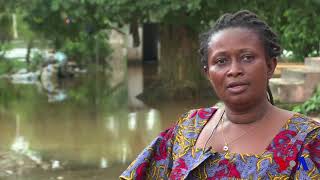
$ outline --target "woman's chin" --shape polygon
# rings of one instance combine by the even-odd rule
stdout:
[[[250,104],[254,101],[254,98],[252,96],[246,95],[238,95],[236,96],[229,96],[224,102],[229,105],[234,106],[246,106]]]

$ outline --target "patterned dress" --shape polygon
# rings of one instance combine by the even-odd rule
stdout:
[[[161,133],[152,142],[131,164],[121,175],[119,179],[320,179],[320,123],[310,119],[300,114],[296,114],[288,120],[266,149],[264,153],[257,155],[229,153],[215,152],[209,149],[205,149],[195,148],[196,141],[201,131],[211,117],[218,109],[214,107],[209,108],[204,108],[190,111],[182,116],[174,126]]]

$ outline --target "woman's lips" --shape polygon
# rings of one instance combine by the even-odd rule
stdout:
[[[230,83],[227,87],[227,89],[230,93],[235,94],[239,94],[247,90],[248,86],[248,83],[234,82],[236,83]]]

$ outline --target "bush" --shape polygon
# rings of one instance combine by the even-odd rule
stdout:
[[[293,109],[293,111],[300,113],[305,114],[319,113],[320,109],[320,86],[313,95],[312,97],[302,104],[300,105],[295,106]]]
[[[0,12],[0,27],[1,31],[0,32],[0,43],[6,42],[10,41],[13,37],[12,26],[13,20],[12,22],[12,17],[11,13],[4,12]]]
[[[28,69],[30,71],[36,71],[40,69],[41,67],[40,68],[41,62],[42,64],[45,58],[44,54],[40,52],[34,52],[32,55],[30,63]]]
[[[68,59],[73,60],[80,63],[81,64],[90,64],[94,60],[97,58],[99,61],[99,63],[104,63],[107,56],[108,57],[111,53],[111,48],[109,47],[108,40],[108,36],[106,32],[102,31],[95,35],[91,35],[86,33],[82,33],[80,36],[79,40],[75,41],[70,40],[66,40],[61,49],[61,50],[67,54],[68,58]]]
[[[5,57],[4,57],[6,53],[6,51],[12,48],[12,46],[8,43],[0,43],[0,59],[5,59]]]
[[[0,75],[4,74],[17,72],[18,70],[23,68],[27,68],[27,64],[24,62],[23,62],[16,60],[10,60],[0,59]]]

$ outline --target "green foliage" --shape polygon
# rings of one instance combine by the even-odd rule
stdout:
[[[90,60],[95,59],[103,63],[105,57],[107,57],[111,52],[111,50],[106,40],[108,37],[107,32],[103,31],[100,32],[93,36],[89,36],[85,33],[81,33],[79,39],[80,40],[74,41],[70,39],[66,40],[65,44],[63,45],[62,50],[64,52],[68,55],[69,59],[72,60],[76,61],[81,64],[86,64]]]
[[[100,0],[92,1],[87,0],[77,1],[69,1],[57,0],[49,1],[35,0],[32,7],[27,11],[27,15],[25,16],[25,20],[30,24],[32,29],[36,32],[42,33],[48,38],[56,41],[57,48],[59,48],[64,38],[68,38],[72,40],[77,40],[80,36],[80,34],[84,32],[91,35],[94,35],[99,32],[99,31],[108,27],[110,23],[107,17],[104,10]]]
[[[11,49],[11,45],[8,43],[1,43],[0,46],[0,61],[2,58],[3,60],[5,55],[7,50]]]
[[[234,12],[240,9],[247,9],[256,13],[267,21],[276,31],[280,35],[282,44],[284,49],[294,52],[293,60],[302,60],[306,56],[314,56],[319,55],[320,31],[319,14],[320,16],[320,1],[316,0],[294,1],[256,1],[242,0],[236,1],[214,0],[210,1],[206,0],[187,0],[183,1],[179,0],[140,0],[136,1],[128,0],[54,0],[50,1],[36,0],[12,0],[12,1],[1,4],[0,9],[8,10],[15,8],[22,12],[31,29],[36,32],[38,36],[42,36],[53,41],[56,49],[66,49],[71,52],[70,56],[74,56],[76,51],[80,56],[79,52],[89,46],[91,40],[86,39],[85,36],[95,36],[104,30],[114,28],[115,24],[120,25],[129,24],[135,22],[139,23],[154,22],[164,25],[172,24],[170,25],[184,26],[193,31],[200,32],[206,29],[215,22],[218,17],[227,12]],[[84,45],[80,44],[83,40]]]
[[[24,19],[28,24],[31,30],[39,37],[44,37],[53,42],[54,49],[64,51],[71,59],[81,63],[87,63],[91,60],[97,60],[102,63],[109,54],[110,53],[110,49],[107,44],[108,37],[105,30],[110,29],[111,25],[108,16],[108,14],[103,4],[107,2],[106,0],[91,0],[71,1],[55,0],[49,1],[33,0],[29,2],[25,2],[26,7],[23,12]]]
[[[302,61],[307,56],[315,56],[319,55],[320,37],[320,22],[319,18],[320,12],[320,1],[316,0],[294,1],[256,1],[242,0],[236,1],[214,0],[210,1],[204,0],[184,0],[186,1],[176,0],[167,1],[159,0],[141,0],[137,1],[123,0],[110,0],[103,3],[112,21],[122,23],[130,23],[137,21],[141,23],[148,22],[157,22],[161,24],[167,24],[187,26],[190,29],[200,32],[207,28],[215,22],[218,17],[227,12],[234,12],[240,9],[247,9],[253,11],[268,22],[271,26],[280,36],[283,48],[294,52],[292,59]]]
[[[30,64],[28,66],[28,70],[33,72],[39,70],[41,65],[43,62],[45,58],[46,57],[42,54],[44,53],[38,52],[34,52],[32,56],[32,58]]]
[[[319,113],[320,109],[320,88],[318,88],[312,97],[302,104],[300,105],[295,106],[293,109],[293,111],[304,114],[308,114],[316,112]]]
[[[67,54],[68,54],[69,58],[73,60],[77,60],[82,57],[88,57],[89,55],[90,54],[86,51],[90,49],[88,49],[87,44],[79,42],[80,41],[75,41],[67,40],[65,43],[63,49],[61,50]]]
[[[288,9],[283,12],[284,19],[289,22],[279,27],[282,34],[282,41],[286,47],[291,50],[296,54],[296,58],[302,60],[308,56],[319,56],[320,40],[319,32],[320,32],[319,16],[320,8],[320,4],[314,2],[317,1],[304,1],[304,6],[308,6],[305,8],[294,8]],[[303,4],[300,5],[303,6]]]
[[[23,62],[16,60],[8,60],[0,59],[0,75],[8,73],[12,73],[18,71],[19,69],[26,68],[27,66],[25,62]]]
[[[0,42],[1,44],[8,41],[12,39],[13,35],[12,28],[12,15],[9,13],[0,13]]]

